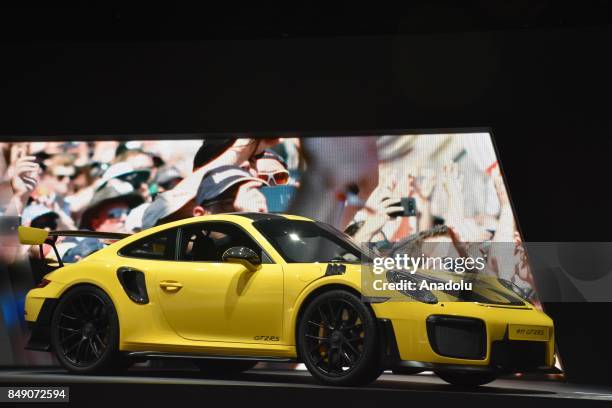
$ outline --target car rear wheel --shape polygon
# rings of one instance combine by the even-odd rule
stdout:
[[[299,355],[311,374],[320,382],[328,385],[347,386],[367,384],[375,380],[382,372],[380,361],[380,350],[378,346],[378,332],[375,318],[371,310],[353,293],[343,290],[331,290],[318,296],[306,307],[298,326],[297,340]]]
[[[114,372],[126,369],[129,365],[129,361],[123,358],[119,353],[118,347],[119,339],[119,326],[116,310],[109,296],[99,288],[88,285],[75,287],[67,293],[60,299],[52,317],[51,328],[51,346],[58,360],[64,368],[74,373],[97,374]]]
[[[243,360],[225,360],[203,359],[199,359],[192,362],[205,374],[210,375],[227,375],[236,374],[253,368],[258,363],[257,361]]]
[[[444,381],[453,385],[468,387],[473,387],[483,385],[493,381],[498,377],[492,373],[481,373],[459,372],[450,372],[444,371],[435,373]]]

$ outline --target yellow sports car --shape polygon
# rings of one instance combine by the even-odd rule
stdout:
[[[361,296],[361,261],[366,254],[344,234],[323,223],[297,216],[253,213],[238,213],[191,218],[166,224],[131,235],[84,232],[51,232],[25,227],[19,228],[21,243],[31,245],[55,244],[58,235],[78,235],[114,241],[74,264],[60,263],[26,297],[25,317],[32,329],[28,349],[54,352],[59,362],[68,370],[79,373],[109,372],[128,366],[131,361],[170,358],[191,360],[202,369],[217,373],[245,371],[261,361],[301,361],[321,383],[333,385],[365,384],[374,380],[385,370],[433,370],[448,383],[464,385],[481,385],[504,373],[549,369],[554,363],[553,321],[496,279],[488,290],[496,296],[480,296],[477,301],[467,301],[442,291],[417,291],[409,301],[390,301],[386,298]]]

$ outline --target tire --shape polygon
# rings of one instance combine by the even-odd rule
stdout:
[[[119,372],[128,368],[131,362],[119,354],[119,327],[117,313],[110,297],[103,291],[95,286],[85,285],[75,287],[62,296],[54,311],[51,323],[51,347],[60,364],[70,372],[82,374],[105,374]]]
[[[205,374],[210,375],[218,375],[222,376],[236,374],[252,369],[258,362],[249,360],[225,360],[203,359],[199,359],[197,360],[193,360],[194,364]]]
[[[400,367],[392,370],[393,374],[398,375],[415,375],[425,371],[425,369],[419,368],[404,367]]]
[[[496,374],[490,373],[482,373],[460,372],[455,372],[445,371],[443,372],[435,372],[440,378],[446,382],[456,386],[473,387],[480,386],[489,383],[493,381],[497,378]]]
[[[377,379],[383,371],[380,362],[379,334],[376,320],[372,311],[353,293],[343,290],[331,290],[318,296],[306,307],[298,324],[297,337],[298,354],[313,377],[320,383],[337,386],[351,386],[368,384]]]

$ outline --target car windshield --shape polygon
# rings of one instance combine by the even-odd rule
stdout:
[[[258,220],[253,224],[288,263],[312,263],[317,262],[326,263],[330,262],[349,263],[360,263],[362,258],[369,259],[368,255],[364,252],[344,234],[329,225],[317,222],[285,219]]]

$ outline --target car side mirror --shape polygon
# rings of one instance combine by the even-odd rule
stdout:
[[[259,256],[251,249],[246,247],[240,246],[232,247],[228,249],[223,253],[222,258],[223,262],[233,263],[237,263],[242,265],[250,271],[253,272],[257,270],[261,267],[261,260]]]

